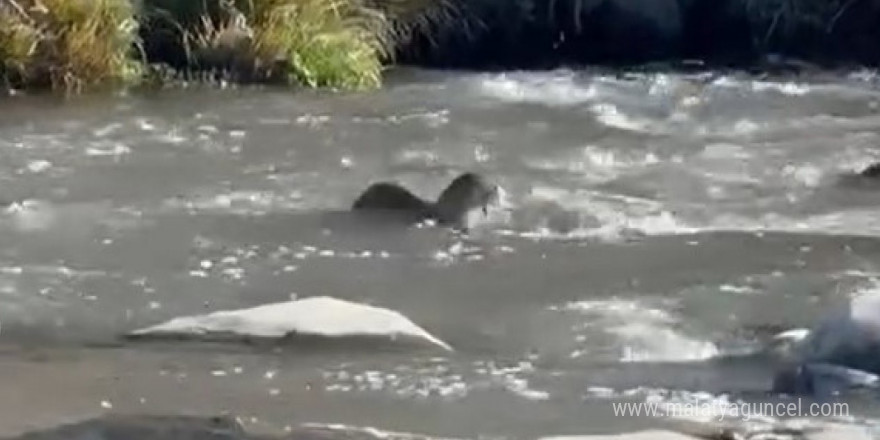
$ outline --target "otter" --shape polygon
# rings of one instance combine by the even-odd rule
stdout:
[[[876,162],[868,166],[858,173],[860,177],[874,179],[880,178],[880,162]]]
[[[880,162],[874,162],[858,171],[852,171],[840,174],[837,179],[837,183],[844,188],[857,189],[868,189],[873,190],[880,186]]]
[[[462,230],[467,230],[466,222],[468,213],[475,209],[481,208],[484,215],[488,215],[488,206],[498,201],[499,189],[497,185],[489,182],[481,175],[471,172],[466,172],[455,178],[439,196],[436,202],[425,201],[397,183],[389,182],[381,182],[370,185],[356,200],[352,206],[352,210],[374,212],[389,214],[404,218],[409,222],[417,222],[432,220],[439,224]]]

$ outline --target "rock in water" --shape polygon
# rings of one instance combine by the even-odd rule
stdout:
[[[777,338],[790,340],[791,347],[784,355],[784,365],[774,378],[774,391],[798,394],[824,394],[842,391],[849,388],[877,387],[880,383],[877,376],[880,372],[880,294],[873,293],[855,297],[844,307],[834,309],[818,325],[808,332],[785,332]]]
[[[306,335],[332,338],[355,337],[361,336],[394,338],[401,337],[425,341],[449,351],[453,351],[449,345],[415,324],[405,316],[393,310],[361,304],[324,296],[269,304],[246,309],[213,312],[208,314],[178,317],[164,323],[130,332],[127,337],[194,337],[217,335],[229,335],[264,338],[280,338],[290,335]]]

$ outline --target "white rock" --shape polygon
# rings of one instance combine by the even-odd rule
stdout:
[[[405,337],[427,341],[449,351],[453,351],[449,345],[426,331],[398,312],[392,310],[321,296],[263,305],[246,309],[221,311],[200,315],[178,317],[164,323],[130,332],[128,336],[198,336],[214,334],[278,338],[293,334],[301,334],[330,337],[370,336]]]

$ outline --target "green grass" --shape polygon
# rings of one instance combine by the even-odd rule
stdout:
[[[253,49],[257,62],[264,66],[285,66],[288,81],[312,87],[324,87],[354,90],[374,88],[380,86],[383,67],[382,60],[387,57],[390,47],[387,30],[388,22],[382,13],[365,7],[354,0],[254,0],[249,16],[254,30]]]
[[[47,87],[75,92],[94,87],[135,81],[139,76],[142,68],[134,52],[137,28],[129,0],[0,0],[0,70],[8,84],[14,87],[35,88]]]
[[[408,36],[407,32],[417,26],[423,26],[435,7],[447,0],[69,0],[68,0],[0,0],[0,74],[9,86],[20,88],[49,88],[77,92],[93,88],[137,82],[147,72],[139,48],[139,21],[146,26],[140,35],[147,39],[173,28],[188,56],[190,71],[224,69],[233,71],[235,79],[260,81],[280,81],[301,86],[351,90],[373,89],[380,86],[384,68],[393,58],[394,51]],[[166,23],[156,27],[156,35],[147,24]],[[135,10],[132,1],[136,1],[141,9]]]

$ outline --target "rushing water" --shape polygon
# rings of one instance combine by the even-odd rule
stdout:
[[[232,412],[251,425],[277,431],[301,422],[339,423],[444,436],[528,438],[540,435],[618,431],[656,425],[656,419],[614,417],[610,401],[637,401],[673,391],[714,397],[759,394],[769,389],[770,366],[759,357],[742,357],[773,331],[812,324],[821,311],[851,294],[880,288],[880,190],[849,183],[842,176],[880,159],[880,81],[873,74],[773,80],[715,73],[622,75],[586,72],[475,74],[400,71],[383,91],[361,94],[293,93],[287,90],[177,90],[108,98],[78,98],[63,103],[52,98],[16,97],[0,101],[0,199],[11,204],[0,216],[0,385],[7,397],[0,406],[1,432],[15,432],[108,411],[197,414]],[[396,309],[456,348],[454,353],[364,345],[310,346],[118,342],[118,334],[177,316],[286,300],[292,296],[327,295]],[[347,209],[361,190],[376,180],[398,180],[425,197],[434,198],[456,173],[466,170],[482,172],[504,186],[507,211],[496,211],[464,238],[434,227],[400,230],[328,227],[326,214]],[[880,411],[862,401],[850,407],[854,415],[878,416]]]

